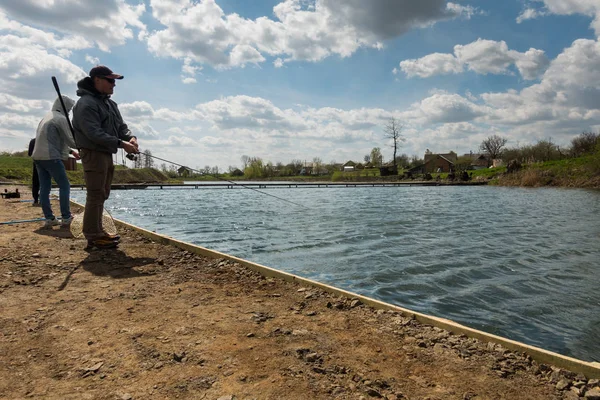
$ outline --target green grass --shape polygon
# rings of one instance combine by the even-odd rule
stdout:
[[[25,184],[30,184],[32,179],[33,167],[33,160],[29,157],[21,157],[0,155],[0,181],[6,181]],[[175,182],[180,182],[180,179],[170,179],[163,173],[155,169],[146,168],[142,169],[131,169],[118,165],[115,167],[114,183],[151,183],[166,182],[170,181]],[[78,171],[67,171],[67,175],[72,185],[80,185],[85,183],[83,173],[82,164],[77,164]]]
[[[485,180],[493,184],[517,186],[560,186],[583,187],[600,187],[600,151],[598,153],[577,158],[565,159],[527,165],[519,173],[506,175],[506,167],[491,168],[469,171],[473,180]],[[114,183],[179,183],[183,181],[204,181],[227,180],[244,181],[244,177],[231,177],[227,175],[221,175],[217,178],[209,175],[193,175],[184,178],[166,174],[154,168],[132,169],[116,164]],[[377,168],[346,172],[337,170],[331,175],[274,177],[269,180],[312,181],[394,181],[400,179],[404,171],[399,169],[399,176],[381,177]],[[33,162],[31,158],[26,156],[0,155],[0,182],[6,182],[30,184],[32,178]],[[78,171],[67,171],[71,184],[76,185],[84,184],[82,165],[78,164]],[[432,174],[433,179],[447,179],[447,173]]]

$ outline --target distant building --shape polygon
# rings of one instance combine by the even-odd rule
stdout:
[[[177,171],[180,177],[188,177],[192,172],[188,167],[182,166],[180,167],[179,167]]]
[[[463,157],[469,157],[471,160],[470,169],[474,169],[474,170],[487,168],[489,165],[489,161],[486,155],[484,154],[472,153],[472,152],[468,154],[464,154]]]
[[[418,165],[410,169],[409,171],[414,174],[418,174],[442,172],[448,173],[455,170],[455,164],[458,158],[456,152],[442,153],[433,153],[428,149],[427,149],[424,156],[424,160],[423,164]]]
[[[345,172],[349,172],[357,170],[356,169],[356,163],[350,160],[343,164],[343,169],[341,169]]]

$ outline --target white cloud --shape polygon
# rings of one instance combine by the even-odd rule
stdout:
[[[421,78],[425,78],[437,75],[455,74],[463,72],[463,66],[459,60],[451,54],[434,53],[418,59],[411,59],[400,62],[400,69],[410,78],[417,76]],[[394,74],[396,74],[398,70],[394,68]]]
[[[598,37],[600,37],[600,2],[596,0],[535,0],[538,2],[542,2],[544,6],[543,8],[539,9],[531,7],[526,8],[517,18],[517,22],[520,23],[526,20],[552,14],[563,15],[568,15],[581,14],[594,18],[590,26],[595,32]]]
[[[150,139],[159,137],[159,132],[155,130],[153,126],[145,122],[140,123],[128,123],[128,126],[132,132],[138,139],[143,139],[140,142],[144,139]]]
[[[503,41],[496,41],[479,39],[467,45],[454,45],[454,54],[433,53],[418,59],[405,60],[399,63],[401,70],[410,78],[417,76],[423,78],[439,75],[462,73],[464,67],[479,74],[511,74],[510,66],[515,65],[523,78],[530,80],[538,78],[545,69],[549,63],[544,51],[532,48],[523,53],[508,49],[507,44]]]
[[[514,57],[515,65],[524,79],[531,80],[537,79],[543,71],[547,68],[550,63],[543,50],[541,50],[530,48],[526,53],[520,53],[515,51],[511,51],[511,55]]]
[[[472,121],[479,117],[483,116],[489,111],[484,107],[480,106],[457,94],[440,93],[436,93],[431,96],[422,100],[418,103],[412,105],[410,109],[404,113],[401,118],[405,118],[421,125],[466,122]]]
[[[40,100],[36,99],[25,99],[5,93],[0,93],[0,110],[4,111],[8,111],[20,113],[33,113],[41,111],[49,111],[53,103],[49,101]]]
[[[100,64],[100,62],[99,58],[90,56],[86,54],[85,57],[86,62],[87,62],[95,66]]]
[[[29,115],[24,115],[13,113],[2,113],[0,116],[0,125],[4,128],[11,128],[18,129],[31,130],[33,136],[35,134],[35,129],[39,123],[39,119]]]
[[[313,2],[298,0],[286,0],[276,5],[273,9],[276,20],[263,17],[252,20],[243,18],[236,14],[225,14],[214,0],[202,0],[195,2],[187,0],[151,0],[152,15],[166,28],[148,34],[147,41],[149,50],[156,55],[184,59],[188,58],[200,64],[208,64],[221,69],[261,63],[266,60],[265,56],[277,57],[274,63],[278,67],[291,60],[318,61],[333,55],[348,57],[361,47],[382,48],[382,41],[398,36],[412,29],[429,26],[441,20],[463,16],[470,18],[477,10],[469,6],[462,6],[442,0],[424,0],[417,2],[410,0],[373,0],[369,1],[353,0],[342,2],[331,0],[317,0]]]
[[[146,26],[139,20],[145,9],[144,3],[135,6],[129,5],[123,0],[105,0],[101,1],[89,0],[65,0],[59,1],[21,0],[4,2],[0,6],[0,10],[24,22],[72,34],[77,38],[92,38],[101,50],[109,51],[111,47],[124,44],[126,40],[133,38],[133,32],[131,28],[135,28],[142,32],[146,31]]]
[[[51,54],[47,51],[35,45],[20,40],[10,35],[0,37],[0,84],[4,92],[21,98],[48,98],[56,95],[50,79],[51,76],[56,76],[60,84],[74,84],[88,73],[69,61],[57,55]]]
[[[548,13],[532,8],[527,8],[521,12],[515,21],[519,24],[526,20],[533,19],[546,15]]]
[[[193,139],[185,136],[176,135],[178,136],[170,135],[167,139],[165,143],[165,145],[177,147],[197,147],[198,143]]]
[[[136,102],[120,104],[119,109],[125,120],[129,119],[152,118],[154,115],[154,110],[152,106],[148,102],[142,101],[136,101]]]

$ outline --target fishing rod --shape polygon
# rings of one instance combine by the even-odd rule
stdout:
[[[201,174],[213,177],[217,179],[231,183],[257,192],[277,199],[294,205],[299,207],[308,208],[298,203],[270,194],[261,191],[233,181],[218,177],[218,176],[206,174],[201,171],[179,164],[169,160],[163,159],[149,154],[150,157],[166,162],[182,167],[186,168],[191,171],[194,171]],[[74,139],[75,139],[74,131],[69,118],[67,110],[63,101],[59,86],[56,78],[52,75],[52,82],[55,89],[57,93],[66,118],[68,123],[69,128],[72,134]],[[126,156],[130,161],[136,161],[137,157],[132,153],[128,153]]]
[[[24,223],[35,222],[45,221],[47,219],[43,218],[36,218],[32,219],[28,219],[16,220],[4,221],[0,222],[0,225],[7,225]]]
[[[63,100],[57,80],[55,76],[52,76],[51,79],[56,92],[57,92],[58,97],[64,113],[64,115],[67,121],[69,129],[73,138],[73,140],[75,143],[76,148],[78,148],[77,143],[75,137],[75,133],[69,117],[69,113],[67,109]]]
[[[143,155],[148,156],[158,160],[173,164],[177,166],[185,168],[191,171],[197,172],[201,175],[209,176],[215,178],[219,180],[225,181],[242,187],[277,199],[294,205],[302,208],[309,209],[307,207],[295,202],[267,193],[251,187],[238,183],[234,181],[223,178],[200,171],[183,165],[172,161],[168,160],[149,154],[145,154]],[[143,154],[142,152],[138,154]]]

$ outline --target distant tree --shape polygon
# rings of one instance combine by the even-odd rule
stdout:
[[[144,158],[143,163],[144,161],[144,168],[152,168],[154,164],[154,158],[153,160],[152,155],[151,151],[147,149],[143,151]]]
[[[396,166],[396,158],[397,150],[399,146],[399,142],[406,140],[401,134],[402,130],[404,129],[404,125],[397,120],[392,116],[388,121],[388,122],[384,128],[384,135],[388,138],[392,139],[393,143],[391,147],[393,147],[393,165]]]
[[[480,150],[484,152],[487,156],[489,161],[500,158],[503,147],[507,144],[507,139],[497,135],[493,135],[482,141],[480,146]]]
[[[136,158],[133,162],[134,166],[135,169],[143,168],[144,164],[144,153],[139,153]]]
[[[401,155],[396,157],[396,164],[402,167],[405,167],[409,165],[410,163],[410,159],[408,155],[406,154],[401,154]]]
[[[562,158],[561,152],[559,148],[556,144],[552,142],[552,138],[545,140],[541,140],[534,146],[535,156],[538,161],[547,161],[556,160]]]
[[[410,167],[415,167],[422,164],[424,160],[420,158],[420,157],[416,155],[412,155],[410,158]]]
[[[242,155],[241,158],[242,165],[244,170],[247,168],[250,160],[250,157],[246,155]]]
[[[370,157],[371,161],[376,167],[380,167],[382,165],[383,161],[383,157],[381,153],[381,149],[378,147],[376,147],[371,150]]]
[[[211,171],[211,175],[215,176],[216,178],[219,174],[219,167],[217,166],[213,166],[215,167],[212,167]]]
[[[264,169],[264,165],[262,159],[258,157],[250,157],[247,162],[247,166],[244,170],[244,176],[251,179],[254,178],[259,178],[263,177]]]
[[[229,165],[228,167],[228,171],[231,175],[236,169],[237,171],[237,167],[233,166],[234,165]]]
[[[365,164],[370,162],[371,158],[370,154],[366,154],[363,159],[365,163]]]
[[[313,173],[317,175],[321,174],[321,170],[323,163],[322,159],[318,157],[314,157],[313,160]]]
[[[303,167],[303,163],[301,160],[297,159],[293,159],[290,164],[287,165],[287,168],[289,168],[291,172],[291,175],[298,175],[302,169]]]
[[[600,133],[584,132],[572,139],[571,144],[571,156],[578,157],[587,154],[591,154],[595,152],[598,145],[600,145]]]

